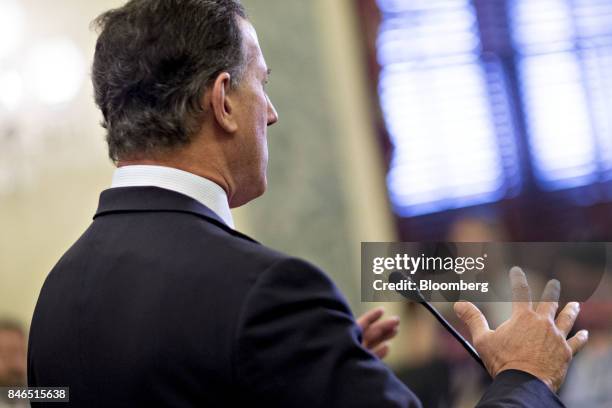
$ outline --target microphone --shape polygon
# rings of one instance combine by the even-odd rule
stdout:
[[[419,303],[425,307],[448,332],[453,336],[472,357],[474,360],[488,372],[483,362],[475,348],[442,316],[438,310],[425,299],[416,285],[414,291],[406,290],[395,290],[400,294],[406,298],[415,302]],[[406,280],[413,282],[411,278],[397,271],[390,273],[389,280],[390,283],[399,284],[402,280]]]

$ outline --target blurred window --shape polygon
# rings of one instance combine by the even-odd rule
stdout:
[[[578,187],[612,179],[612,0],[377,0],[382,17],[377,40],[377,59],[380,66],[378,89],[381,107],[393,148],[387,179],[388,190],[395,211],[401,216],[414,216],[497,201],[519,195],[528,185],[545,191]]]
[[[518,56],[517,62],[527,126],[530,150],[536,177],[543,189],[550,190],[587,185],[612,178],[612,2],[608,0],[521,0],[511,2],[510,13],[513,29],[513,36]]]

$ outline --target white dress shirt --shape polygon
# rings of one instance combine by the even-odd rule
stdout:
[[[188,196],[198,201],[210,209],[224,221],[229,227],[234,228],[233,218],[230,210],[226,193],[219,185],[207,179],[185,171],[170,167],[147,165],[130,165],[117,168],[113,175],[111,188],[122,187],[152,186],[174,191]]]

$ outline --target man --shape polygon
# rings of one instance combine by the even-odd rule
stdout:
[[[24,387],[26,384],[26,334],[21,324],[11,319],[0,319],[0,387],[8,387],[12,388],[19,387]],[[16,399],[9,399],[7,393],[0,394],[0,408],[20,408],[29,406],[27,401]]]
[[[253,28],[237,0],[132,0],[121,8],[107,12],[96,20],[101,29],[92,70],[96,101],[103,114],[110,156],[118,165],[111,188],[103,192],[92,225],[51,271],[42,289],[32,322],[29,350],[29,385],[34,386],[69,386],[71,406],[189,406],[234,407],[251,405],[274,407],[419,407],[419,401],[376,356],[386,354],[385,341],[396,331],[396,320],[379,322],[381,311],[374,311],[357,324],[343,298],[325,274],[308,263],[268,249],[233,229],[230,207],[238,207],[262,195],[266,188],[267,143],[265,130],[279,119],[264,89],[269,73]],[[523,301],[505,326],[490,332],[483,317],[472,304],[458,303],[457,311],[467,323],[495,381],[481,406],[521,403],[542,406],[560,405],[554,393],[562,382],[570,357],[587,339],[581,335],[566,342],[565,337],[578,311],[570,307],[560,314],[563,326],[554,324],[555,302],[542,303],[537,312]],[[515,271],[513,279],[520,295],[527,287],[524,276]]]

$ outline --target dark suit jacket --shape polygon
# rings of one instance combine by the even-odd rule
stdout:
[[[226,226],[211,210],[185,195],[154,187],[133,187],[104,190],[93,223],[50,272],[40,293],[30,331],[28,370],[29,386],[69,386],[71,407],[243,407],[247,406],[288,407],[419,407],[419,401],[382,362],[361,346],[361,333],[346,303],[330,279],[316,267],[267,248]],[[522,401],[533,406],[555,405],[556,397],[539,381],[524,373],[510,372],[499,376],[485,397],[485,406],[505,406],[500,402]]]

